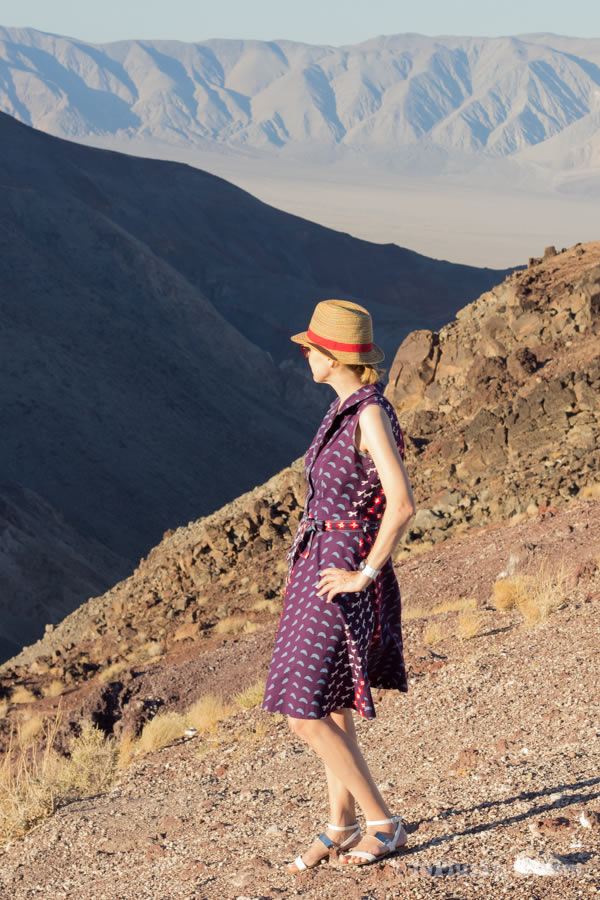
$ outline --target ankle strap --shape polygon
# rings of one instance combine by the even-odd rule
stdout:
[[[340,826],[332,825],[331,823],[327,823],[327,828],[331,829],[331,830],[340,832],[352,830],[356,828],[359,822],[356,822],[351,825],[345,826]]]
[[[402,821],[402,816],[394,816],[391,818],[380,820],[366,821],[366,826],[371,826],[387,824],[397,824]]]

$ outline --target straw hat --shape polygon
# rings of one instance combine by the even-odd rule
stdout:
[[[384,351],[373,342],[372,320],[368,311],[363,307],[351,301],[332,299],[319,302],[315,308],[308,330],[292,336],[291,340],[297,343],[312,346],[324,353],[344,364],[376,364],[384,359]]]

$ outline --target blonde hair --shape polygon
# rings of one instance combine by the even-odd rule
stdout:
[[[358,375],[362,384],[374,384],[381,381],[386,371],[385,369],[378,366],[366,364],[346,364],[348,368]]]

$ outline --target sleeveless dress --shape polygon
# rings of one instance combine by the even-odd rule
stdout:
[[[383,393],[383,383],[361,386],[340,405],[337,397],[330,406],[305,457],[307,492],[304,511],[287,558],[288,568],[284,604],[274,647],[262,709],[297,718],[322,718],[341,708],[352,708],[365,718],[376,717],[371,688],[408,689],[403,653],[400,591],[390,557],[377,577],[364,591],[337,594],[330,604],[316,593],[320,570],[331,567],[356,571],[361,559],[367,556],[376,537],[386,501],[373,459],[356,448],[354,439],[360,413],[366,405],[378,403],[388,414],[400,455],[404,458],[404,440],[394,409]]]

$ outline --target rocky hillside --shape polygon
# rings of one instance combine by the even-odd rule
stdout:
[[[374,245],[277,211],[221,179],[187,166],[92,149],[54,138],[0,113],[0,389],[4,398],[0,463],[3,479],[41,496],[81,537],[80,548],[93,539],[131,566],[158,541],[164,530],[211,512],[273,474],[304,450],[326,406],[289,334],[305,327],[317,299],[339,295],[368,300],[381,329],[380,341],[391,355],[411,327],[441,325],[465,301],[491,286],[503,274],[428,259],[395,246]],[[53,624],[91,595],[60,590],[51,608],[62,612],[45,620]],[[20,566],[19,596],[40,599],[27,567]],[[27,643],[39,636],[44,627],[31,606],[23,617],[29,624]],[[122,565],[108,570],[108,584],[123,576]]]
[[[531,258],[527,270],[514,273],[498,286],[461,310],[454,321],[437,332],[421,330],[410,334],[398,350],[391,370],[387,394],[392,401],[411,442],[411,474],[420,502],[409,536],[435,541],[476,524],[530,514],[532,510],[557,507],[570,499],[600,490],[599,468],[600,460],[600,243],[596,242],[558,252],[548,247],[543,259]]]
[[[566,504],[598,495],[598,387],[600,379],[597,338],[600,292],[600,243],[575,247],[556,255],[552,251],[460,311],[458,318],[439,332],[415,332],[401,345],[393,365],[388,393],[396,407],[407,438],[407,465],[419,509],[396,556],[400,563],[462,533],[498,522],[527,523],[531,517],[551,518]],[[15,683],[24,683],[40,698],[54,679],[72,688],[85,684],[114,727],[131,697],[127,685],[133,668],[174,655],[205,660],[206,651],[223,643],[219,633],[259,629],[277,617],[285,570],[284,556],[304,502],[303,464],[301,458],[268,481],[209,516],[167,533],[133,573],[109,592],[80,607],[40,641],[28,647],[0,669],[5,692]],[[131,726],[136,730],[153,708],[141,705]],[[113,665],[118,688],[98,680]],[[74,704],[72,726],[82,709]]]

